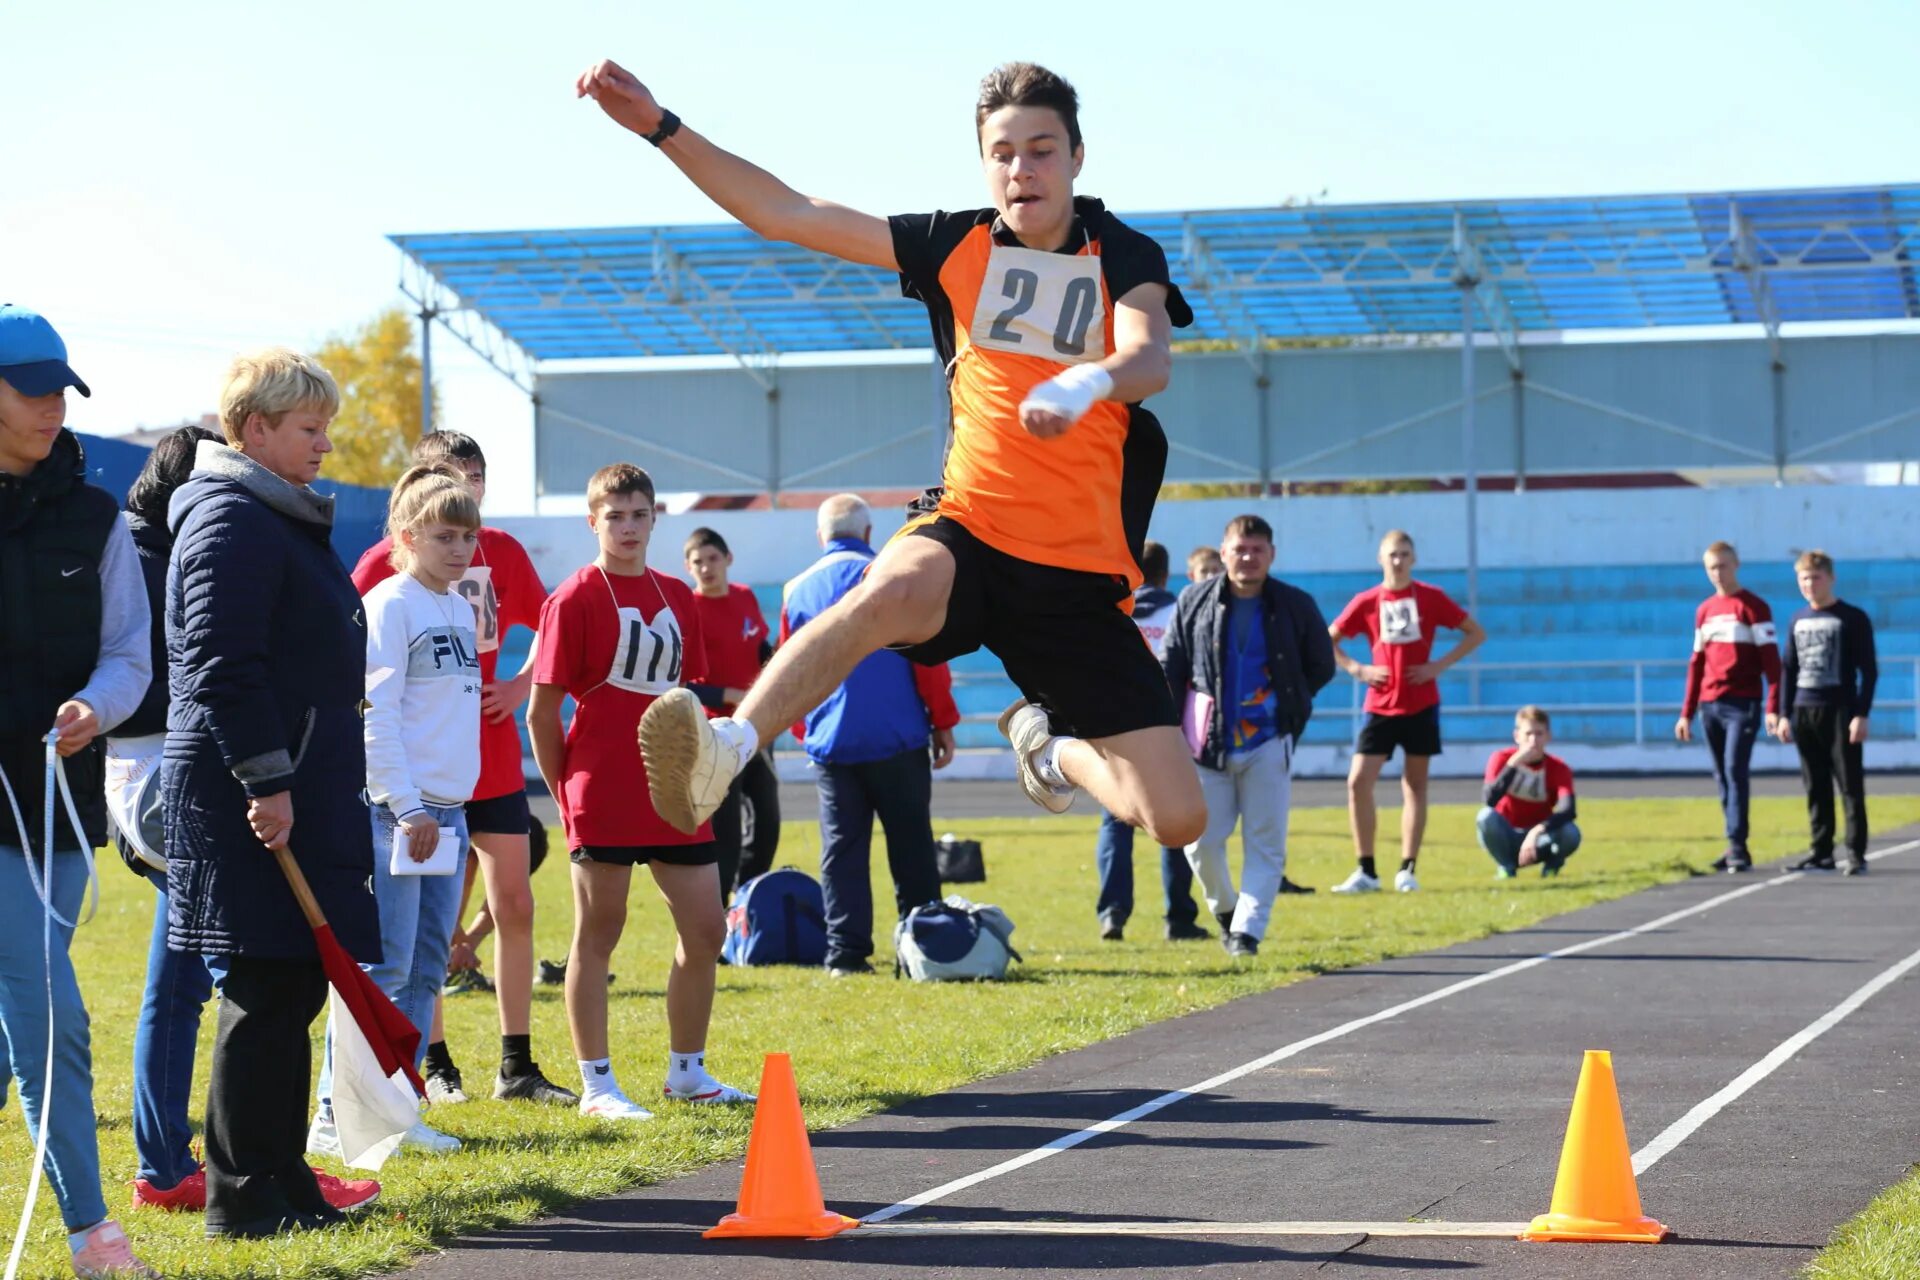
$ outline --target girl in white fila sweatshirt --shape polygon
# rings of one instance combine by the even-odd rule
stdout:
[[[390,501],[388,528],[396,573],[364,596],[367,628],[365,739],[367,788],[374,842],[373,885],[380,916],[382,958],[366,970],[426,1039],[446,970],[468,848],[464,810],[479,776],[481,680],[473,607],[452,590],[473,558],[481,516],[465,481],[440,467],[415,466],[401,476]],[[331,1104],[332,1028],[319,1084],[319,1108],[308,1139],[311,1154],[341,1155]],[[459,1140],[419,1123],[402,1145],[434,1152],[458,1151]],[[454,857],[426,873],[395,874],[394,867],[431,863],[442,844],[451,842]]]

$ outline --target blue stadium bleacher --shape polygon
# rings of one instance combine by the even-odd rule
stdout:
[[[1678,713],[1695,606],[1711,591],[1699,564],[1693,563],[1637,567],[1497,569],[1480,572],[1478,613],[1491,638],[1474,658],[1441,680],[1448,737],[1462,741],[1498,741],[1510,734],[1513,709],[1536,701],[1554,711],[1556,736],[1565,741],[1616,743],[1635,741],[1636,664],[1644,709],[1638,729],[1647,741],[1665,740]],[[1915,737],[1916,672],[1920,670],[1920,561],[1880,560],[1839,564],[1841,596],[1867,610],[1873,621],[1882,667],[1875,737]],[[957,735],[962,748],[1000,746],[993,720],[1017,694],[993,655],[981,651],[954,662],[956,699],[965,718]],[[1357,699],[1353,681],[1339,674],[1318,699],[1307,742],[1334,743],[1350,740]],[[1782,624],[1801,604],[1790,564],[1745,565],[1742,583],[1768,601]],[[1288,579],[1312,594],[1330,620],[1353,594],[1377,582],[1376,573],[1312,573]],[[528,636],[516,630],[503,645],[502,668],[512,672],[524,660]],[[1465,573],[1442,571],[1418,576],[1465,601]],[[778,616],[778,586],[755,588],[769,619]]]

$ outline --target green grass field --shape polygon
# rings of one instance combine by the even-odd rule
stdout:
[[[1805,1275],[1820,1280],[1912,1280],[1920,1275],[1920,1172],[1916,1172],[1878,1197],[1865,1211],[1835,1232],[1833,1240],[1805,1271]]]
[[[1592,801],[1581,808],[1587,843],[1559,880],[1492,881],[1490,861],[1473,844],[1470,809],[1439,806],[1432,815],[1418,896],[1285,899],[1259,959],[1235,966],[1214,943],[1167,944],[1159,939],[1157,882],[1146,847],[1136,859],[1141,911],[1127,942],[1102,944],[1096,937],[1092,817],[940,823],[984,841],[991,880],[968,895],[1009,909],[1027,964],[1005,985],[917,985],[888,978],[833,980],[817,970],[722,970],[709,1058],[720,1077],[752,1089],[765,1051],[791,1052],[811,1127],[826,1127],[1162,1020],[1334,969],[1480,937],[1691,874],[1719,852],[1717,806],[1706,800]],[[349,1277],[396,1266],[451,1235],[520,1221],[575,1200],[673,1176],[744,1150],[750,1113],[666,1108],[654,1123],[624,1128],[559,1111],[481,1101],[436,1111],[431,1122],[468,1143],[452,1158],[395,1157],[381,1174],[385,1197],[352,1227],[248,1245],[206,1242],[200,1216],[131,1211],[129,1184],[135,1169],[129,1115],[132,1030],[141,997],[152,892],[108,857],[100,916],[81,930],[74,951],[93,1018],[97,1108],[109,1208],[126,1221],[137,1251],[171,1276]],[[659,1090],[665,1050],[661,994],[670,942],[664,909],[651,891],[637,891],[630,925],[616,957],[611,1015],[616,1064],[631,1094],[644,1100]],[[1351,868],[1344,812],[1320,808],[1294,814],[1289,874],[1324,888]],[[499,1048],[492,999],[468,994],[448,1001],[451,1045],[476,1095],[483,1095]],[[18,1216],[32,1149],[15,1100],[0,1112],[0,1222],[9,1233]],[[557,1081],[575,1076],[558,987],[536,987],[533,1047]],[[537,876],[539,956],[564,956],[571,922],[564,866],[555,861]],[[1763,858],[1803,847],[1805,810],[1795,799],[1756,799],[1753,844]],[[62,1228],[44,1187],[23,1275],[68,1275]],[[817,869],[817,832],[810,823],[786,826],[779,862]],[[1920,797],[1875,797],[1874,820],[1882,831],[1920,819]],[[1912,1222],[1920,1201],[1912,1186],[1888,1213]],[[208,1012],[195,1114],[204,1099]],[[1822,1275],[1916,1274],[1832,1269]],[[1385,811],[1381,831],[1397,831],[1397,813]],[[876,882],[876,902],[891,902],[890,886]]]

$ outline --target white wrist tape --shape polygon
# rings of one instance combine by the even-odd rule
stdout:
[[[1069,367],[1061,373],[1039,384],[1031,390],[1021,407],[1041,409],[1076,422],[1096,401],[1104,399],[1113,391],[1113,380],[1107,370],[1096,362]]]

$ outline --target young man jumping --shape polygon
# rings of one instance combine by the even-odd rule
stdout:
[[[879,555],[863,583],[781,649],[732,717],[707,721],[691,692],[671,692],[649,708],[639,735],[657,811],[677,829],[692,830],[724,800],[730,781],[761,743],[817,706],[867,654],[888,646],[929,665],[985,647],[997,655],[1024,696],[1000,717],[1029,796],[1047,810],[1065,811],[1077,787],[1163,845],[1188,845],[1204,831],[1205,805],[1164,677],[1122,607],[1142,578],[1137,561],[1167,456],[1164,433],[1139,403],[1168,384],[1171,328],[1192,322],[1159,246],[1071,188],[1084,160],[1074,89],[1045,68],[1015,62],[984,79],[974,117],[991,208],[879,218],[803,194],[697,134],[616,63],[600,62],[575,84],[619,124],[656,146],[716,203],[760,235],[900,274],[902,293],[926,303],[951,396],[952,427],[942,485],[919,501],[907,526]]]

